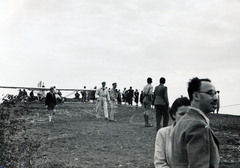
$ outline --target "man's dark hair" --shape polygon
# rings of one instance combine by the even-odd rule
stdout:
[[[160,79],[160,83],[163,84],[165,84],[166,80],[164,77],[161,77]]]
[[[152,83],[152,78],[148,77],[147,79],[147,83],[150,84]]]
[[[190,79],[190,81],[188,83],[188,88],[187,92],[188,90],[188,95],[191,102],[193,99],[193,93],[196,92],[200,91],[201,82],[204,81],[210,82],[212,81],[206,78],[204,79],[200,79],[196,77],[192,79]]]

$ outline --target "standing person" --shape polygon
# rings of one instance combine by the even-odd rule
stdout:
[[[87,95],[86,86],[83,87],[85,88],[81,91],[82,97],[82,102],[87,102]]]
[[[52,122],[52,114],[53,116],[55,109],[55,105],[56,107],[57,103],[54,91],[54,87],[50,87],[50,91],[47,93],[45,101],[45,104],[49,112],[49,122]]]
[[[80,95],[78,91],[76,91],[75,95],[75,99],[79,100],[80,99]]]
[[[218,94],[214,86],[209,79],[200,79],[196,77],[189,81],[188,86],[188,94],[191,102],[191,106],[187,112],[175,126],[173,130],[171,142],[172,143],[171,156],[171,162],[173,168],[177,167],[200,168],[218,168],[220,159],[219,154],[219,145],[218,141],[210,127],[209,120],[206,115],[214,111],[217,107],[218,99],[217,94]]]
[[[96,92],[97,86],[95,86],[93,91],[92,92],[92,98],[94,104],[96,100],[95,94],[96,96]]]
[[[152,81],[152,78],[148,77],[150,78],[147,78],[147,84],[148,85],[144,86],[143,91],[143,97],[144,113],[145,127],[152,127],[151,123],[150,125],[149,122],[149,113],[151,108],[153,97],[153,86],[151,85]]]
[[[170,115],[173,120],[174,121],[172,125],[167,127],[162,128],[157,132],[155,144],[154,161],[155,168],[170,168],[171,166],[171,161],[170,157],[171,151],[171,134],[173,129],[175,125],[187,111],[190,105],[190,100],[186,97],[180,97],[182,98],[178,98],[173,102],[172,106],[169,111],[170,111]]]
[[[142,106],[143,104],[143,91],[141,91],[140,98],[140,102]]]
[[[114,114],[116,110],[117,106],[116,103],[117,105],[118,92],[116,88],[117,88],[117,83],[113,83],[112,86],[113,86],[111,90],[110,91],[110,119],[108,120],[112,121],[116,121],[114,118]]]
[[[103,105],[104,111],[104,116],[107,121],[109,116],[108,115],[107,101],[108,103],[110,99],[110,98],[108,90],[106,87],[106,82],[102,82],[102,87],[97,90],[96,93],[96,97],[98,97],[97,99],[96,114],[97,112],[96,116],[98,120],[100,117],[100,110]]]
[[[132,86],[130,86],[130,88],[128,90],[128,104],[131,105],[132,105],[133,98],[133,94],[134,90],[133,91]]]
[[[139,93],[137,88],[134,93],[134,100],[136,104],[136,106],[138,106],[139,98]]]
[[[120,89],[119,91],[118,89],[118,95],[117,100],[118,104],[122,104],[121,93]]]
[[[122,100],[124,103],[125,105],[126,103],[126,89],[125,87],[122,93]]]
[[[157,132],[160,128],[160,126],[162,115],[163,117],[163,127],[169,126],[168,125],[169,116],[168,111],[169,104],[168,97],[168,93],[166,85],[165,87],[164,85],[166,81],[167,80],[163,77],[161,77],[159,81],[160,83],[159,85],[155,87],[154,94],[154,103],[156,111],[156,130]]]

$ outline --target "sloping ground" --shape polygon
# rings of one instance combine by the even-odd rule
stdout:
[[[95,116],[95,104],[89,103],[72,102],[63,104],[58,106],[56,113],[53,117],[53,123],[48,123],[48,113],[43,104],[34,104],[30,106],[30,113],[25,116],[27,129],[26,131],[29,138],[35,145],[30,154],[30,162],[33,167],[42,168],[54,167],[59,168],[106,168],[124,167],[137,168],[154,168],[153,159],[155,138],[156,132],[155,127],[144,128],[143,115],[143,109],[139,107],[124,105],[118,106],[115,116],[117,122],[112,122],[108,121],[103,118],[97,120]],[[240,167],[240,117],[227,115],[221,115],[211,114],[209,117],[211,121],[211,125],[216,134],[220,142],[221,156],[221,167]],[[155,124],[154,113],[151,112],[150,121]],[[101,115],[103,116],[103,111]]]
[[[29,136],[40,143],[40,146],[33,156],[34,165],[41,167],[58,167],[62,164],[62,167],[153,167],[153,156],[155,136],[155,128],[143,128],[143,109],[127,106],[122,106],[117,109],[117,113],[115,115],[117,122],[112,122],[108,121],[103,118],[97,120],[95,116],[95,104],[79,103],[67,103],[58,107],[57,111],[53,118],[53,123],[48,123],[47,112],[43,107],[31,109],[33,117],[29,118],[28,121],[27,131]]]

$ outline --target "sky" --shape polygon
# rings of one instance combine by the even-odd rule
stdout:
[[[240,63],[240,28],[240,0],[187,0],[183,1],[173,0],[93,0],[12,0],[5,1],[1,0],[0,5],[0,82],[0,86],[7,86],[36,87],[39,81],[43,81],[46,87],[55,86],[59,88],[84,88],[91,89],[95,86],[101,87],[101,81],[106,81],[109,88],[113,82],[118,82],[118,89],[122,90],[131,86],[140,91],[147,83],[147,78],[152,77],[154,87],[158,85],[160,77],[165,77],[168,90],[170,105],[179,95],[187,96],[187,83],[192,77],[209,78],[220,92],[221,106],[220,113],[240,115]],[[7,93],[17,93],[17,90],[0,89],[1,96]]]

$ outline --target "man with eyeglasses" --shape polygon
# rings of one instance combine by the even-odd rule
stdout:
[[[200,79],[196,77],[189,81],[188,86],[188,94],[191,102],[191,106],[187,112],[176,125],[172,133],[172,140],[171,138],[172,148],[171,159],[172,167],[183,168],[187,167],[190,168],[215,168],[219,167],[220,158],[219,155],[219,146],[218,141],[210,127],[209,120],[206,115],[213,111],[217,108],[218,102],[218,91],[216,91],[214,86],[209,79]]]

